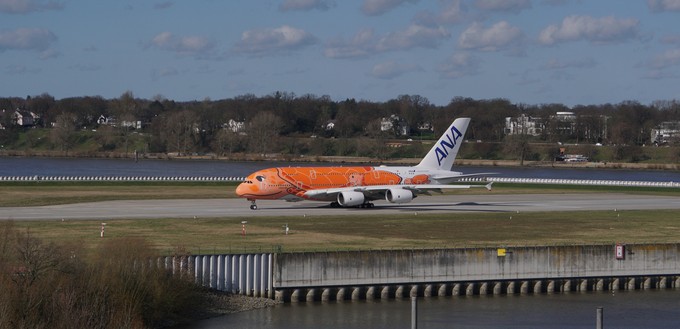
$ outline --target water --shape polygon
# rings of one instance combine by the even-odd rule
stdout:
[[[130,159],[24,158],[20,157],[0,157],[0,176],[105,176],[109,177],[134,176],[149,176],[156,177],[161,176],[180,177],[184,176],[201,177],[242,177],[260,169],[279,166],[329,166],[338,164],[324,163],[317,164],[311,163],[264,162],[234,162],[210,160],[152,160],[144,159],[137,162]],[[483,167],[467,166],[454,169],[467,173],[491,172],[498,173],[497,177],[588,179],[622,180],[641,181],[676,182],[680,181],[680,171],[622,170],[583,169],[558,168]]]
[[[574,293],[549,295],[545,294],[522,296],[465,296],[418,298],[418,327],[431,329],[450,328],[488,329],[493,328],[557,328],[561,329],[586,328],[595,328],[597,307],[604,307],[604,328],[664,328],[680,328],[680,290],[659,290],[606,293]],[[389,328],[410,328],[411,318],[410,299],[398,300],[356,301],[324,304],[318,303],[285,304],[274,307],[228,315],[202,321],[191,325],[192,328],[214,329],[223,328],[271,328],[284,329],[317,328],[337,329],[344,328],[368,329]]]

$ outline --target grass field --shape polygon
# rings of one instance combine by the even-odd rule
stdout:
[[[680,213],[676,210],[656,210],[652,211],[602,211],[523,213],[467,213],[403,215],[384,217],[366,212],[363,216],[283,217],[250,217],[246,228],[247,234],[243,237],[241,219],[234,218],[115,220],[107,221],[105,238],[100,237],[100,223],[93,221],[30,221],[13,223],[17,228],[29,231],[33,236],[56,242],[76,241],[92,249],[108,239],[136,237],[144,238],[155,248],[165,254],[172,254],[176,248],[186,249],[193,253],[223,252],[227,253],[280,251],[289,252],[407,248],[484,247],[535,245],[596,244],[622,242],[627,243],[659,243],[680,242]],[[0,184],[0,197],[3,205],[33,205],[121,199],[200,198],[216,198],[233,197],[234,186],[221,183],[111,183],[94,185],[69,183]],[[680,195],[680,191],[664,189],[525,185],[498,184],[492,193],[588,193],[611,192]],[[477,189],[452,193],[480,193]],[[284,234],[285,224],[290,228],[289,235]]]

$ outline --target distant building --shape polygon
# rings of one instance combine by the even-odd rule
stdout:
[[[542,118],[528,116],[524,114],[519,115],[521,116],[515,118],[511,117],[505,117],[505,128],[504,130],[506,135],[526,135],[537,136],[541,135],[544,129],[545,129]]]
[[[409,134],[410,129],[406,122],[402,120],[399,116],[393,114],[388,118],[381,118],[380,128],[382,132],[389,131],[394,131],[397,136],[401,136],[401,135],[405,136]]]
[[[671,143],[677,143],[680,139],[680,121],[670,121],[666,122],[663,122],[658,126],[651,131],[651,139],[653,143],[657,145],[661,145]]]
[[[330,131],[334,130],[336,123],[333,121],[328,121],[325,125],[321,126],[327,131]]]
[[[38,115],[32,112],[23,110],[17,109],[14,113],[12,121],[16,125],[23,127],[31,127],[35,125],[35,123],[39,117]]]
[[[243,122],[235,121],[234,119],[230,119],[227,123],[222,125],[222,128],[225,129],[229,130],[235,133],[240,133],[245,131],[245,122]]]

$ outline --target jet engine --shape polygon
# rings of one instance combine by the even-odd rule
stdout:
[[[386,191],[385,196],[386,200],[392,203],[406,203],[412,201],[414,197],[413,193],[411,191],[403,189],[390,189]]]
[[[337,201],[341,206],[345,207],[349,207],[358,206],[364,203],[365,199],[364,194],[360,192],[348,191],[339,193],[337,197]]]

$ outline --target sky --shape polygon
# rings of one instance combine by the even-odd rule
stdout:
[[[248,94],[260,97],[279,91],[302,95],[328,96],[335,101],[349,99],[383,102],[405,94],[425,97],[434,105],[446,106],[455,96],[482,99],[502,98],[530,105],[557,103],[572,106],[637,101],[647,105],[654,101],[680,99],[680,0],[251,0],[247,1],[195,0],[190,1],[136,0],[97,1],[87,0],[0,0],[0,97],[24,97],[47,93],[58,99],[85,96],[119,97],[130,90],[135,97],[150,99],[159,97],[179,101],[231,98]]]

